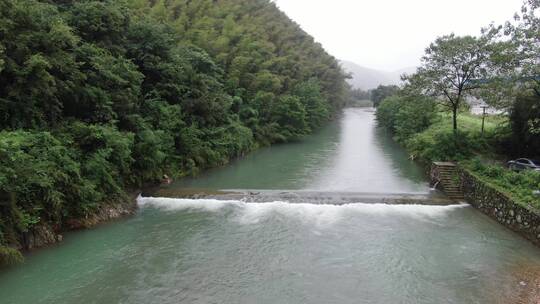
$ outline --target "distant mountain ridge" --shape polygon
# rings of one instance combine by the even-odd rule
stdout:
[[[353,62],[341,60],[340,62],[343,68],[346,72],[351,73],[352,78],[348,80],[349,84],[355,88],[366,90],[373,89],[380,85],[389,85],[393,84],[397,85],[401,82],[400,77],[403,74],[410,74],[416,72],[416,67],[410,67],[391,72],[373,69],[364,67]]]

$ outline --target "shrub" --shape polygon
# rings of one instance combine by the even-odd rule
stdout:
[[[96,187],[103,194],[100,200],[103,200],[105,195],[117,195],[123,193],[122,188],[128,182],[124,179],[131,177],[133,160],[132,153],[134,141],[134,135],[131,133],[118,131],[116,127],[103,125],[87,124],[80,122],[76,122],[67,126],[62,130],[67,141],[72,143],[74,149],[79,152],[77,157],[81,164],[81,172],[86,179]]]
[[[376,113],[376,117],[379,124],[380,125],[386,128],[394,134],[396,130],[395,123],[396,125],[396,115],[398,111],[400,106],[401,100],[398,96],[392,96],[383,100],[378,106]]]
[[[2,246],[0,246],[0,267],[12,265],[20,263],[22,263],[24,259],[21,253],[17,250],[13,248]]]
[[[508,152],[519,157],[527,156],[534,157],[538,157],[540,152],[540,97],[536,96],[519,96],[516,100],[510,112],[510,123],[512,134],[508,148]]]
[[[474,138],[467,132],[460,131],[454,132],[451,128],[435,126],[426,131],[415,135],[405,142],[406,147],[412,155],[426,161],[439,161],[462,160],[472,156],[475,151],[479,151],[485,146],[485,142]]]
[[[436,114],[435,104],[433,100],[425,97],[411,98],[404,98],[404,99],[395,116],[395,120],[394,124],[396,139],[402,143],[416,134],[425,130],[432,124]]]
[[[5,223],[10,223],[22,232],[29,230],[44,217],[53,222],[59,222],[62,216],[68,212],[70,205],[77,202],[80,191],[78,186],[82,184],[80,173],[80,166],[74,159],[74,153],[48,132],[29,132],[18,131],[14,132],[0,132],[0,191],[3,202],[0,206],[2,210],[1,217],[6,216]],[[47,212],[42,212],[43,208]]]
[[[494,186],[514,199],[519,203],[526,205],[531,205],[536,208],[540,208],[540,197],[533,194],[533,191],[540,190],[540,172],[529,170],[521,172],[516,172],[504,168],[496,164],[491,165],[485,164],[478,158],[474,158],[470,160],[460,163],[466,168],[486,182]]]
[[[427,129],[433,122],[436,115],[436,104],[432,99],[424,97],[418,97],[394,95],[383,100],[377,109],[376,116],[380,125],[388,129],[394,134],[397,141],[403,143],[414,135]]]

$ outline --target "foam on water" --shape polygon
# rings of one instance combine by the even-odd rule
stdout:
[[[187,199],[167,198],[163,198],[145,197],[139,196],[137,199],[138,207],[154,207],[166,210],[190,210],[213,211],[217,211],[227,206],[231,206],[233,205],[240,206],[245,203],[240,201],[228,200],[204,199]]]
[[[405,216],[420,219],[430,219],[442,217],[457,209],[468,207],[468,204],[460,204],[443,206],[423,205],[401,205],[379,204],[353,203],[341,205],[323,204],[293,203],[282,201],[277,201],[261,203],[250,203],[238,200],[194,199],[139,197],[137,202],[141,208],[152,207],[170,211],[197,211],[216,212],[223,209],[229,209],[233,210],[239,223],[246,224],[252,224],[257,223],[272,215],[278,215],[295,218],[304,221],[310,221],[320,225],[328,225],[336,222],[343,218],[358,215],[389,216]]]

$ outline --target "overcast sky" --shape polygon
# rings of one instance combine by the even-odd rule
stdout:
[[[511,19],[515,13],[521,9],[522,0],[275,0],[274,2],[306,31],[322,44],[327,51],[339,59],[349,60],[367,67],[391,71],[418,65],[424,50],[436,37],[453,32],[460,35],[479,35],[481,27],[488,25],[493,21],[499,24]]]

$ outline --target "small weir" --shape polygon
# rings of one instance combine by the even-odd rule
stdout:
[[[279,201],[285,201],[291,203],[300,203],[323,204],[339,205],[359,203],[370,204],[399,204],[422,205],[452,205],[457,203],[439,191],[422,192],[414,193],[378,193],[356,192],[339,192],[296,190],[250,190],[242,189],[220,190],[196,189],[161,188],[154,191],[150,191],[141,195],[145,197],[183,198],[198,199],[239,200],[250,203],[261,203]]]

